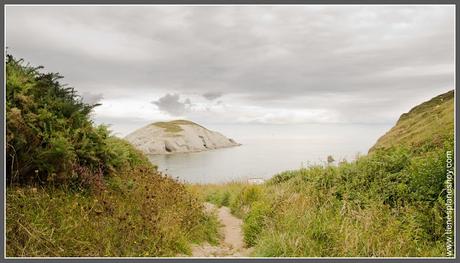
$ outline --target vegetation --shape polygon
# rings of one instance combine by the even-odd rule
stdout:
[[[446,152],[454,149],[453,90],[416,107],[402,116],[394,128],[378,140],[367,156],[362,156],[351,162],[343,161],[335,165],[332,156],[326,164],[280,173],[263,185],[250,185],[236,182],[219,185],[184,185],[158,172],[145,156],[126,142],[111,135],[107,127],[94,125],[88,116],[95,106],[84,103],[74,90],[59,83],[61,76],[54,73],[45,73],[8,55],[6,65],[7,168],[6,173],[6,256],[172,256],[191,253],[189,243],[206,241],[216,245],[218,224],[216,216],[203,213],[203,201],[230,207],[233,214],[243,219],[244,241],[253,249],[254,256],[364,256],[445,256],[446,182]],[[194,124],[188,120],[154,124],[176,133],[182,124]]]
[[[6,63],[7,168],[6,211],[6,256],[173,256],[179,253],[190,253],[190,242],[216,242],[218,222],[214,216],[204,214],[202,203],[180,183],[158,172],[145,156],[126,142],[111,135],[105,126],[94,126],[88,115],[96,105],[86,105],[73,89],[60,83],[61,76],[54,73],[42,73],[40,67],[33,67],[8,55]]]
[[[369,150],[371,152],[379,148],[387,148],[393,146],[403,145],[414,148],[426,145],[428,140],[436,147],[442,146],[443,142],[452,135],[454,127],[454,91],[451,90],[417,106],[412,109],[407,113],[402,114],[395,126],[378,140],[376,144]]]
[[[165,129],[166,132],[175,133],[181,132],[183,130],[181,126],[179,125],[194,125],[199,126],[203,128],[202,126],[190,121],[184,120],[173,120],[175,121],[163,122],[158,122],[151,124],[161,128]]]
[[[263,185],[251,185],[240,183],[207,186],[199,185],[191,186],[201,193],[204,200],[220,205],[229,204],[234,214],[244,219],[244,236],[246,244],[254,247],[253,255],[270,257],[286,256],[321,257],[325,256],[338,257],[360,256],[365,257],[446,256],[445,224],[446,220],[446,151],[453,151],[454,144],[452,91],[415,108],[403,116],[395,128],[380,140],[369,155],[358,157],[356,161],[350,162],[344,161],[336,165],[318,165],[294,171],[287,171],[277,175]],[[419,129],[419,117],[439,111],[435,118],[442,121],[444,127],[439,127],[439,122],[424,122],[425,128]],[[412,134],[401,138],[394,135],[394,130],[401,134]],[[410,124],[405,130],[399,125]]]
[[[226,206],[231,208],[231,212],[239,217],[244,216],[240,212],[240,208],[234,200],[235,197],[241,193],[241,189],[248,185],[241,182],[229,182],[231,183],[219,184],[189,184],[188,186],[190,190],[200,197],[203,202],[208,202],[214,204],[218,207]],[[252,198],[245,196],[245,200],[239,200],[239,201],[248,203]]]

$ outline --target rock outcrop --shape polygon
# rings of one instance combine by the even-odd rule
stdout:
[[[125,139],[127,140],[137,148],[147,154],[166,154],[192,152],[204,151],[208,150],[236,146],[241,145],[233,140],[232,140],[217,132],[209,130],[202,126],[190,121],[182,120],[174,120],[176,121],[164,122],[156,122],[139,129],[126,136]]]

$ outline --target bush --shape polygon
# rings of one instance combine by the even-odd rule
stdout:
[[[126,142],[110,135],[110,131],[103,125],[95,127],[89,116],[90,112],[98,104],[92,105],[86,104],[73,88],[67,87],[59,82],[62,77],[56,73],[40,73],[41,67],[34,68],[20,60],[16,60],[11,55],[7,55],[6,66],[6,98],[7,170],[6,179],[9,184],[38,184],[43,185],[50,182],[75,187],[90,187],[94,184],[103,182],[102,178],[125,169],[129,169],[138,165],[149,166],[147,158],[132,147]]]
[[[89,114],[95,105],[84,104],[73,88],[66,87],[59,83],[60,75],[55,73],[40,73],[38,68],[34,68],[28,65],[24,65],[23,61],[14,59],[11,55],[7,55],[6,64],[6,111],[7,119],[6,123],[7,143],[7,182],[12,183],[42,183],[47,182],[50,176],[57,175],[52,179],[68,182],[72,177],[70,166],[77,165],[84,166],[94,172],[101,168],[105,171],[103,160],[106,145],[104,141],[108,135],[105,131],[94,129]]]
[[[34,68],[8,55],[6,63],[6,97],[7,169],[6,178],[8,183],[6,199],[6,255],[14,256],[175,256],[179,253],[190,253],[190,242],[216,242],[218,224],[214,216],[205,215],[201,201],[187,190],[184,185],[158,172],[145,156],[126,141],[112,136],[106,126],[94,126],[88,115],[96,105],[86,105],[74,90],[59,83],[60,75],[53,73],[40,73],[38,68]]]

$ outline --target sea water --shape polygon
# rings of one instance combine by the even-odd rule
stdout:
[[[193,183],[221,183],[233,181],[246,181],[252,178],[268,179],[280,172],[297,169],[316,164],[326,164],[329,154],[335,159],[335,163],[344,159],[351,161],[355,159],[358,154],[366,154],[368,150],[382,134],[383,135],[393,124],[314,124],[292,125],[264,125],[206,125],[209,129],[217,131],[242,144],[241,146],[193,153],[180,153],[168,155],[150,155],[149,159],[158,166],[159,170],[181,181]]]

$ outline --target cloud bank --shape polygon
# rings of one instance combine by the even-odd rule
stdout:
[[[178,116],[197,119],[205,124],[222,122],[259,123],[337,122],[352,123],[392,123],[403,113],[419,103],[454,87],[454,39],[455,5],[340,6],[328,5],[286,6],[6,6],[6,43],[11,53],[36,65],[44,65],[48,70],[60,72],[67,82],[83,94],[100,94],[99,99],[103,105],[95,110],[96,121],[112,123],[115,129],[127,131],[127,112],[141,124]]]
[[[190,99],[185,99],[184,101],[180,101],[180,95],[178,94],[166,94],[166,95],[160,98],[156,101],[152,101],[152,104],[156,105],[160,111],[164,112],[173,116],[182,116],[190,109],[191,103]]]

